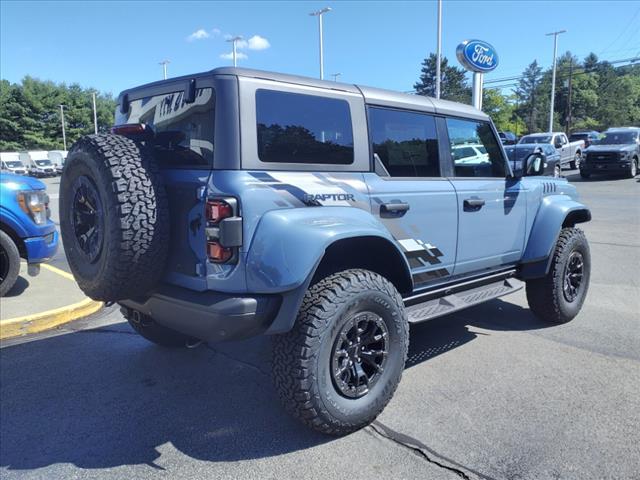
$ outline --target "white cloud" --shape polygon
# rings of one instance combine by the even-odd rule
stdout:
[[[205,39],[210,37],[210,35],[206,30],[202,29],[198,29],[187,37],[187,41],[192,41]]]
[[[230,53],[225,53],[220,55],[220,58],[223,59],[232,60],[233,58],[233,52],[228,52]],[[236,56],[237,60],[243,60],[248,58],[249,57],[245,54],[241,52],[237,52]]]
[[[258,35],[255,35],[248,39],[247,46],[250,50],[262,50],[269,49],[270,45],[269,41],[265,38]]]
[[[221,35],[221,30],[217,28],[213,28],[215,29],[212,29],[211,33],[215,36],[217,36]]]

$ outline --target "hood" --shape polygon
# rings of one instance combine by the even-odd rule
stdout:
[[[632,143],[633,144],[620,144],[604,145],[600,144],[596,145],[592,145],[585,150],[585,153],[611,152],[633,151],[636,147],[636,145]]]
[[[11,190],[42,190],[46,189],[46,185],[42,182],[34,178],[8,173],[2,173],[0,181],[0,184],[3,188],[7,188]]]

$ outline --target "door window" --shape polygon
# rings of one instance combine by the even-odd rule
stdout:
[[[382,163],[391,177],[436,177],[440,175],[437,134],[434,117],[427,114],[372,107],[369,110],[369,123],[373,152]]]
[[[506,164],[497,139],[494,134],[489,122],[448,118],[446,122],[449,136],[451,154],[454,164],[455,177],[493,177],[506,178]]]

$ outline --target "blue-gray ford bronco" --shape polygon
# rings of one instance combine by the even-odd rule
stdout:
[[[389,402],[401,378],[408,349],[409,323],[426,321],[516,291],[524,284],[532,313],[546,322],[564,323],[576,317],[586,297],[590,274],[590,250],[583,232],[574,226],[591,218],[590,210],[578,201],[576,189],[564,179],[543,176],[544,154],[532,154],[517,175],[512,171],[490,117],[466,105],[366,87],[244,69],[219,68],[212,71],[153,83],[120,93],[112,133],[84,136],[71,148],[61,181],[61,229],[67,258],[80,287],[90,298],[119,303],[130,325],[145,338],[162,346],[180,346],[190,342],[234,340],[265,334],[273,337],[273,372],[275,387],[288,411],[313,428],[334,435],[346,434],[369,424]]]

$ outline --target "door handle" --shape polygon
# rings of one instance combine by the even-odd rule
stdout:
[[[410,204],[403,202],[395,202],[391,203],[384,203],[380,205],[380,216],[383,218],[393,218],[402,217],[410,208]]]
[[[469,199],[465,199],[463,203],[465,212],[466,211],[476,211],[481,209],[485,204],[485,200],[480,198],[467,198]]]

